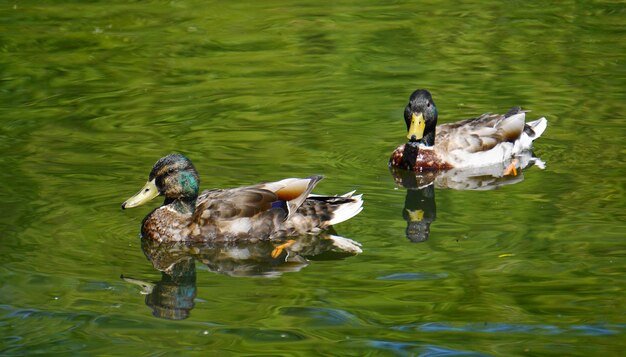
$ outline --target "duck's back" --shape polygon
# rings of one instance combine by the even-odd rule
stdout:
[[[435,143],[435,151],[441,154],[443,160],[450,163],[456,168],[486,166],[501,163],[525,152],[531,149],[533,141],[540,137],[547,125],[547,121],[544,117],[525,124],[525,113],[519,107],[515,107],[504,115],[492,114],[484,114],[478,118],[468,119],[454,123],[438,125]]]
[[[278,228],[288,215],[288,210],[285,202],[280,200],[274,192],[258,186],[204,191],[199,197],[195,212],[191,221],[191,234],[195,239],[210,240],[235,240],[244,239],[249,240],[268,239]]]
[[[435,143],[441,145],[447,152],[451,152],[455,150],[462,150],[469,153],[473,153],[490,150],[500,143],[507,142],[513,142],[519,138],[523,132],[525,116],[523,111],[509,116],[495,114],[484,114],[478,118],[468,119],[453,123],[443,124],[437,127],[437,133]]]
[[[242,188],[206,191],[201,194],[190,227],[190,233],[194,240],[241,240],[252,241],[286,237],[319,232],[353,217],[361,211],[363,202],[360,194],[354,196],[352,192],[339,196],[331,196],[309,195],[312,189],[322,177],[314,176],[306,179],[289,179]]]

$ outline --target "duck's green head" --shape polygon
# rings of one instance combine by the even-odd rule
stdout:
[[[418,89],[410,95],[409,102],[405,108],[404,115],[405,122],[407,126],[407,138],[412,142],[420,141],[424,144],[430,146],[434,145],[435,131],[438,116],[437,109],[430,93],[424,89]]]
[[[148,181],[144,187],[136,194],[122,204],[123,209],[139,206],[147,202],[160,195],[165,196],[165,205],[175,201],[188,202],[195,202],[198,195],[199,187],[199,180],[197,172],[190,160],[184,156],[179,154],[171,154],[158,160],[155,164],[150,173]]]

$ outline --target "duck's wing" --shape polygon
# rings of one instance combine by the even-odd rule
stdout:
[[[280,181],[267,183],[259,185],[262,189],[269,190],[277,196],[279,200],[286,203],[289,216],[293,215],[296,211],[304,202],[318,182],[323,179],[323,176],[318,175],[302,179],[298,178],[292,178],[284,179]]]
[[[269,210],[283,211],[285,219],[300,206],[314,187],[322,178],[321,176],[314,176],[304,179],[292,178],[245,187],[229,189],[208,190],[203,192],[198,198],[193,221],[198,222],[203,219],[224,220],[249,217],[253,217]]]
[[[201,219],[224,220],[236,218],[251,217],[268,210],[272,208],[272,203],[279,200],[273,192],[252,186],[239,188],[204,191],[198,199],[193,220],[197,222]]]
[[[518,108],[514,108],[508,113],[504,115],[486,113],[478,118],[468,119],[454,123],[440,125],[437,129],[437,136],[436,143],[439,143],[440,147],[447,152],[451,152],[455,150],[462,150],[469,153],[473,153],[491,150],[497,145],[504,142],[513,142],[520,138],[524,131],[525,123],[525,112]]]

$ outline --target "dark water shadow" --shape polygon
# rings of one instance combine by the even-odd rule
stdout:
[[[153,316],[161,318],[176,320],[186,319],[194,307],[194,300],[196,296],[196,262],[202,265],[211,272],[236,277],[261,277],[268,278],[277,277],[287,272],[297,272],[309,265],[311,260],[338,260],[361,253],[360,243],[343,237],[328,233],[324,234],[295,237],[281,242],[261,241],[253,243],[237,242],[220,243],[206,242],[175,242],[161,243],[142,239],[142,250],[155,269],[161,272],[161,281],[149,282],[122,275],[124,281],[140,286],[145,297],[145,304],[152,309]]]

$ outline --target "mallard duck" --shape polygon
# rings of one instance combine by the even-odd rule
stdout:
[[[142,224],[142,238],[163,242],[180,241],[252,241],[272,239],[320,232],[336,224],[352,218],[362,210],[362,195],[353,195],[355,191],[339,196],[321,196],[309,194],[323,176],[313,176],[306,178],[291,178],[239,188],[206,190],[199,195],[199,179],[198,174],[191,161],[181,154],[172,154],[159,159],[153,167],[146,184],[140,191],[122,204],[123,209],[139,206],[160,195],[165,196],[164,204],[145,217]],[[280,250],[274,253],[280,254]]]
[[[503,115],[486,113],[477,118],[468,119],[437,126],[438,112],[431,95],[427,90],[419,89],[412,93],[404,112],[408,142],[397,147],[389,160],[389,166],[413,171],[463,169],[505,164],[509,165],[504,174],[511,172],[515,173],[515,169],[519,164],[515,157],[530,151],[533,141],[540,137],[548,125],[544,117],[525,124],[525,111],[516,106]]]

